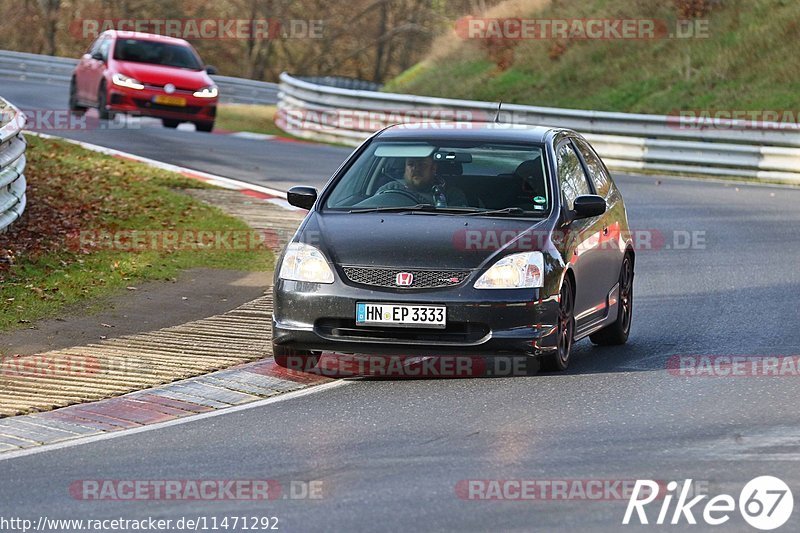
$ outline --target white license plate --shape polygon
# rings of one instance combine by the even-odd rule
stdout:
[[[366,303],[356,303],[356,325],[378,325],[402,327],[446,328],[446,306],[410,305]]]

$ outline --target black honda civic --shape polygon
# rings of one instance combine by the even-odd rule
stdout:
[[[453,124],[392,126],[375,134],[354,151],[320,193],[309,187],[294,187],[287,193],[290,204],[310,210],[277,264],[274,287],[273,352],[278,365],[314,367],[322,351],[343,354],[412,354],[527,355],[541,358],[542,369],[565,370],[574,341],[589,336],[596,345],[625,344],[631,327],[635,254],[622,197],[602,160],[583,137],[568,129],[498,125],[476,126]]]

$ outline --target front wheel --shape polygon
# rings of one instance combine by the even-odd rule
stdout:
[[[631,256],[626,254],[620,273],[619,284],[618,314],[615,322],[591,335],[590,338],[594,344],[604,346],[617,345],[621,345],[627,342],[629,336],[632,319],[633,303],[633,279],[634,275],[633,262]]]
[[[100,120],[110,120],[112,117],[112,113],[108,110],[107,101],[107,92],[105,84],[106,83],[102,83],[98,91],[98,112]]]
[[[214,127],[214,122],[196,122],[195,125],[197,131],[204,132],[212,132],[212,131]]]
[[[560,294],[557,333],[558,337],[557,342],[557,350],[542,357],[541,366],[542,370],[549,371],[563,371],[567,369],[569,364],[571,351],[574,339],[574,330],[575,326],[574,315],[574,292],[571,285],[570,278],[566,277],[561,289]]]
[[[171,119],[162,119],[162,125],[167,128],[173,129],[177,128],[180,123],[180,121],[179,120]]]
[[[273,344],[273,354],[275,362],[278,366],[292,370],[304,372],[308,372],[314,370],[317,366],[319,362],[319,354],[310,351],[290,349],[280,345]]]

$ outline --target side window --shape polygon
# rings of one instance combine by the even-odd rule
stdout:
[[[91,55],[99,51],[99,48],[104,39],[102,36],[96,39],[91,45],[88,50],[87,53]]]
[[[557,150],[557,162],[559,185],[565,197],[569,209],[573,209],[574,205],[574,201],[578,196],[592,194],[588,181],[576,152],[569,143],[562,143]]]
[[[581,153],[588,169],[598,195],[606,198],[610,189],[610,180],[606,170],[603,164],[590,146],[586,142],[576,139],[574,141]]]
[[[99,50],[103,57],[106,62],[108,61],[109,55],[110,46],[113,39],[107,38],[100,43]]]

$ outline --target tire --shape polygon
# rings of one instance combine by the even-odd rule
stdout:
[[[214,127],[214,122],[195,122],[195,126],[197,131],[204,132],[212,132]]]
[[[632,320],[633,304],[633,281],[634,275],[633,260],[630,254],[626,254],[621,269],[619,281],[620,291],[617,320],[613,323],[589,336],[591,340],[595,345],[603,346],[622,345],[626,343],[628,339]]]
[[[100,120],[109,120],[113,118],[112,114],[107,108],[107,93],[104,81],[100,86],[98,92],[98,112]]]
[[[278,366],[292,370],[307,372],[314,370],[317,366],[319,362],[319,354],[310,351],[300,350],[295,350],[279,345],[273,344],[273,354],[275,362]]]
[[[541,357],[541,369],[545,371],[563,371],[567,369],[569,365],[571,351],[574,341],[575,322],[574,317],[574,291],[569,277],[566,277],[560,292],[557,351]]]
[[[73,77],[70,82],[69,103],[69,110],[73,113],[82,113],[86,111],[86,107],[79,105],[77,101],[77,92],[75,78]]]
[[[177,128],[180,123],[180,121],[175,119],[162,119],[162,124],[164,127],[173,129]]]

